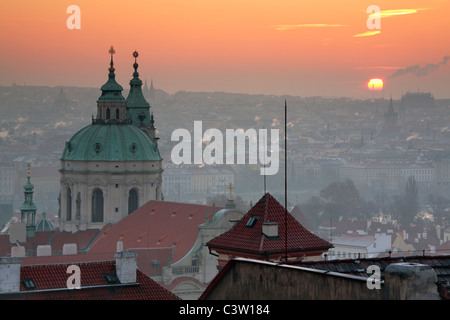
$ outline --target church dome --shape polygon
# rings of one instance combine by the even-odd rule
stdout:
[[[42,214],[42,218],[41,219],[36,226],[36,231],[50,231],[54,229],[54,227],[52,223],[47,219],[46,215],[46,211],[45,210]]]
[[[161,158],[156,144],[145,132],[130,124],[91,124],[78,131],[66,144],[61,160],[103,161],[159,161]]]

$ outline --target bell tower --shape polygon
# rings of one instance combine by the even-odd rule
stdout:
[[[35,233],[36,225],[36,212],[37,208],[33,201],[34,185],[30,181],[30,165],[28,164],[27,178],[27,182],[24,186],[24,196],[25,200],[20,209],[21,211],[21,222],[26,222],[26,237],[34,237]]]

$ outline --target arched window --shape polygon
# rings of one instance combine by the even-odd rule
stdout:
[[[67,221],[70,221],[72,217],[72,194],[70,186],[67,190],[66,207],[66,213],[67,211],[66,217]]]
[[[138,194],[136,190],[137,189],[132,189],[129,191],[128,206],[128,214],[130,214],[135,211],[138,207]]]
[[[103,194],[102,190],[98,189],[96,189],[93,194],[92,199],[92,222],[103,222],[104,203]]]
[[[119,109],[116,109],[116,119],[119,119]]]
[[[110,119],[110,115],[111,117],[110,113],[111,113],[109,108],[107,108],[106,113],[106,119]]]

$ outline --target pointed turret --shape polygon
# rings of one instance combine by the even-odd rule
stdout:
[[[143,94],[142,90],[142,86],[143,82],[140,80],[138,71],[137,70],[139,66],[137,62],[138,52],[135,51],[133,54],[135,61],[133,65],[134,70],[133,77],[130,82],[130,89],[129,94],[126,100],[127,114],[127,118],[132,120],[133,124],[143,130],[156,142],[153,114],[150,114],[150,104],[146,100]]]
[[[108,80],[101,88],[102,93],[97,102],[97,115],[96,119],[93,119],[93,124],[104,123],[109,123],[113,124],[126,122],[126,108],[125,99],[122,94],[123,89],[121,85],[116,82],[115,77],[115,71],[113,57],[115,53],[114,49],[111,45],[109,52],[111,56],[110,68],[109,69]]]

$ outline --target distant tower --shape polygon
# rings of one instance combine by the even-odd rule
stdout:
[[[33,201],[34,185],[30,181],[30,166],[28,165],[27,181],[24,187],[24,196],[25,200],[20,209],[21,211],[21,222],[26,222],[26,237],[34,237],[35,233],[36,224],[35,220],[36,216],[36,206]]]
[[[151,79],[150,89],[149,87],[148,91],[149,99],[151,102],[155,102],[155,91],[153,83],[153,80]]]
[[[389,105],[387,112],[385,112],[384,117],[385,121],[384,126],[384,133],[392,134],[393,133],[398,133],[400,128],[399,127],[397,121],[398,123],[398,113],[394,111],[393,104],[392,97],[391,97]]]

